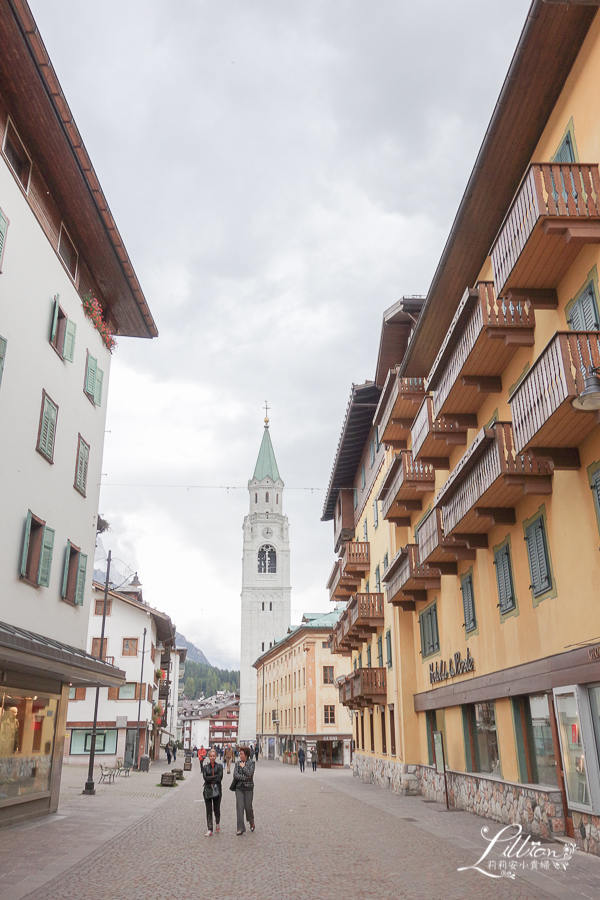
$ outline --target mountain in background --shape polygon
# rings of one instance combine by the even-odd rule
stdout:
[[[180,633],[176,631],[176,646],[188,649],[187,650],[187,660],[201,664],[211,666],[203,652],[190,642]]]

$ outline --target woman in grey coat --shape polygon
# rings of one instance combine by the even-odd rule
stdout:
[[[237,835],[245,834],[244,811],[251,831],[255,831],[255,824],[253,806],[254,775],[255,763],[247,746],[241,746],[239,750],[239,758],[235,764],[233,776],[235,787],[237,818]]]

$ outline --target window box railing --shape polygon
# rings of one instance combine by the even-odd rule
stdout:
[[[410,511],[422,509],[422,497],[424,493],[435,491],[435,473],[432,466],[418,461],[414,463],[411,451],[402,451],[396,454],[381,486],[377,499],[381,500],[383,517],[398,524],[411,524],[406,518]]]
[[[374,424],[378,426],[380,440],[387,445],[402,449],[406,448],[406,443],[414,417],[425,394],[424,378],[409,378],[399,377],[396,370],[391,370],[386,380],[374,418]]]
[[[501,377],[509,361],[520,347],[534,345],[535,312],[529,302],[515,302],[496,297],[493,282],[479,282],[475,289],[467,290],[463,297],[427,379],[427,389],[433,391],[433,417],[446,416],[451,420],[476,426],[476,413],[489,393],[500,392],[502,388]]]
[[[351,541],[343,544],[341,554],[342,574],[346,575],[351,574],[360,574],[368,572],[370,567],[370,557],[369,542],[357,542]]]
[[[514,506],[524,494],[547,495],[552,492],[551,464],[549,460],[520,455],[515,448],[511,423],[496,422],[490,428],[481,430],[436,497],[435,505],[441,507],[445,534],[459,536],[466,540],[476,540],[472,536],[476,534],[485,534],[496,524],[514,524],[516,520]]]
[[[597,164],[569,163],[531,163],[524,177],[492,247],[491,254],[496,290],[501,293],[514,288],[545,289],[556,288],[583,245],[589,241],[597,243],[600,236],[600,179]]]
[[[558,332],[553,337],[509,399],[513,422],[515,446],[518,452],[534,447],[541,448],[576,448],[597,424],[594,414],[574,410],[570,402],[584,390],[584,377],[590,366],[600,367],[600,334],[596,332],[576,332]]]
[[[383,704],[387,702],[387,670],[383,668],[358,668],[342,679],[338,680],[339,699],[342,704],[354,709],[372,706],[376,704]]]
[[[476,548],[469,547],[465,541],[444,534],[442,510],[438,507],[434,507],[419,524],[416,530],[416,540],[419,551],[419,562],[422,564],[426,562],[434,563],[438,566],[447,567],[448,565],[456,567],[456,559],[476,559]],[[439,569],[447,574],[452,574],[451,568]]]
[[[349,620],[349,635],[363,641],[367,641],[372,633],[376,632],[378,627],[384,626],[383,593],[357,593],[350,601],[347,612]]]
[[[428,396],[424,400],[415,419],[411,433],[413,459],[430,464],[434,468],[449,468],[448,451],[454,446],[467,444],[467,426],[453,421],[433,417],[433,399]]]
[[[440,569],[420,562],[418,544],[409,544],[399,550],[384,575],[387,599],[391,604],[400,605],[404,610],[415,609],[415,601],[427,599],[427,590],[436,590],[440,588]]]

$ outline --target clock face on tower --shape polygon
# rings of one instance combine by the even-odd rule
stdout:
[[[273,534],[272,528],[268,527],[268,526],[262,529],[262,533],[263,537],[268,538],[270,538]]]

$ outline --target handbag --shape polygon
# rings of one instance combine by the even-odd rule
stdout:
[[[215,783],[211,785],[212,792],[211,794],[212,798],[216,798],[220,796],[219,787],[219,785]]]
[[[229,790],[231,791],[235,791],[236,789],[236,779],[234,778],[232,778],[232,780],[229,786]]]

